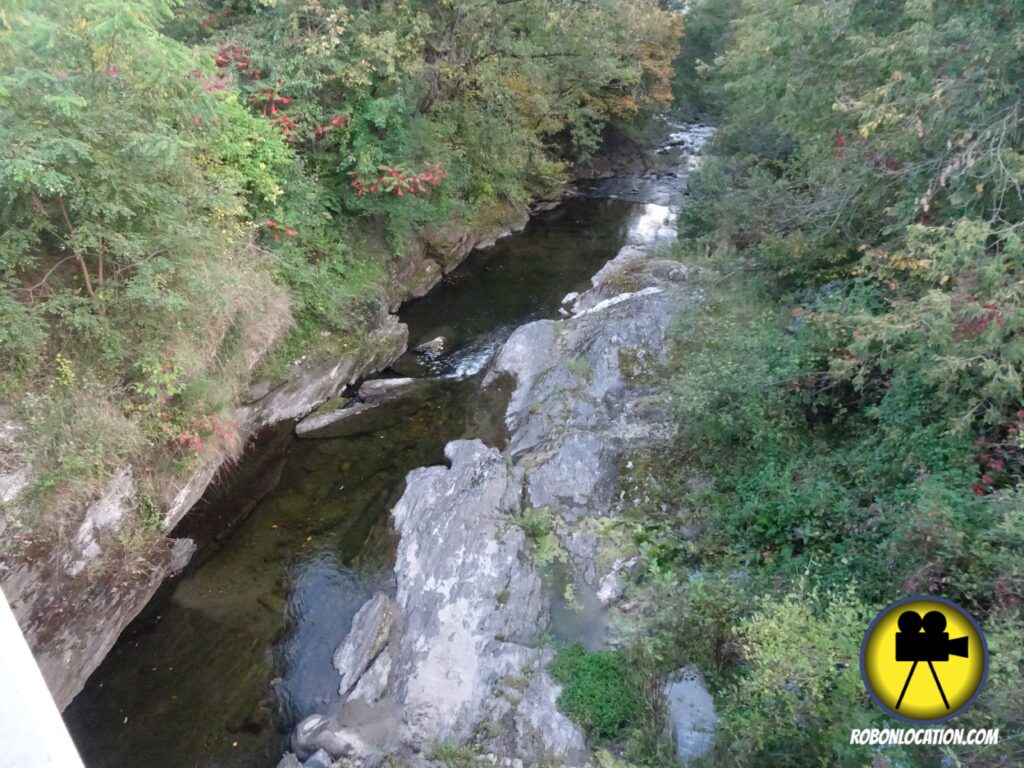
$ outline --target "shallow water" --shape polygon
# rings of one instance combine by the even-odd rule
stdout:
[[[336,700],[338,679],[330,663],[333,652],[347,632],[355,611],[376,588],[389,586],[394,545],[387,512],[402,492],[405,474],[415,467],[442,463],[444,443],[460,437],[480,437],[491,445],[502,444],[507,382],[482,392],[478,374],[513,329],[533,319],[555,316],[563,295],[589,286],[589,278],[620,249],[638,207],[622,201],[578,197],[531,221],[525,230],[473,255],[428,296],[405,307],[400,316],[409,325],[411,344],[444,335],[445,353],[431,357],[409,354],[395,364],[394,373],[447,379],[430,397],[393,409],[389,418],[362,435],[331,439],[295,439],[289,423],[263,435],[230,481],[211,490],[174,533],[196,539],[201,547],[187,573],[168,585],[130,627],[64,715],[88,768],[223,768],[274,765],[285,748],[287,731],[301,718],[326,708]]]

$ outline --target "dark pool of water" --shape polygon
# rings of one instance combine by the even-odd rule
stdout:
[[[337,439],[295,439],[288,424],[263,435],[230,481],[210,491],[174,534],[196,538],[201,547],[188,571],[168,586],[130,627],[64,715],[88,768],[237,768],[275,765],[285,747],[286,732],[301,718],[328,707],[337,695],[338,678],[331,665],[331,655],[348,630],[353,614],[375,589],[389,586],[394,544],[387,512],[402,492],[405,474],[415,467],[441,463],[447,440],[475,436],[500,445],[508,382],[481,391],[477,373],[514,328],[532,319],[554,316],[564,294],[587,287],[591,275],[620,249],[634,207],[624,202],[578,198],[530,222],[526,230],[474,254],[426,298],[408,305],[401,314],[414,344],[440,335],[446,337],[446,353],[432,358],[408,355],[395,365],[395,374],[447,377],[442,387],[412,407],[395,408],[394,417],[364,434]]]
[[[473,253],[468,260],[446,277],[426,298],[406,304],[400,315],[410,328],[410,348],[440,336],[445,339],[445,354],[438,356],[409,354],[394,364],[395,371],[410,376],[434,376],[463,377],[481,370],[496,350],[518,326],[536,319],[556,316],[562,298],[568,293],[589,288],[591,278],[622,246],[630,216],[637,206],[622,201],[579,197],[566,200],[558,208],[531,219],[524,231],[498,241],[494,246]]]

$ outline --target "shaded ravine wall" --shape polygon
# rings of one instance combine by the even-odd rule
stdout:
[[[171,538],[172,531],[209,486],[230,457],[219,454],[192,470],[185,479],[166,483],[159,500],[159,534],[150,541],[127,548],[112,546],[115,556],[104,551],[103,542],[114,540],[143,503],[132,467],[121,468],[109,482],[100,498],[88,506],[81,524],[58,548],[26,538],[24,547],[0,566],[0,583],[59,710],[67,706],[112,647],[122,631],[150,600],[163,580],[186,566],[194,548],[189,540]],[[421,234],[401,258],[390,264],[389,311],[381,311],[357,349],[332,359],[299,360],[292,364],[283,380],[253,382],[248,396],[235,413],[244,434],[252,434],[281,421],[301,417],[362,377],[382,369],[406,352],[407,330],[392,313],[407,299],[422,297],[475,248],[523,228],[529,216],[527,209],[507,207],[490,228],[482,230],[455,224]],[[253,367],[278,340],[269,337],[261,349],[252,350]]]

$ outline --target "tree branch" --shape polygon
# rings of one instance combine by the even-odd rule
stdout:
[[[80,250],[72,241],[71,246],[74,255],[77,260],[85,282],[85,286],[88,294],[91,298],[95,298],[95,293],[85,260]],[[75,237],[75,231],[70,219],[64,202],[62,197],[58,195],[57,200],[65,224],[72,239]]]

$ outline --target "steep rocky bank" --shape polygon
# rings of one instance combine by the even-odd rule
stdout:
[[[18,459],[17,436],[22,426],[0,413],[0,499],[6,508],[0,522],[5,538],[0,554],[0,583],[59,707],[63,709],[74,697],[132,619],[144,607],[167,576],[183,569],[194,550],[191,541],[171,538],[171,533],[234,455],[216,451],[184,475],[146,477],[159,487],[154,499],[141,491],[139,473],[153,470],[123,467],[111,479],[99,497],[82,511],[79,522],[62,533],[57,546],[36,536],[30,525],[20,523],[17,495],[32,483],[32,468]],[[406,351],[408,331],[391,312],[382,310],[370,323],[366,336],[349,351],[307,355],[293,362],[280,379],[254,381],[245,402],[238,407],[235,418],[243,435],[253,434],[276,423],[302,417],[352,383],[389,365]],[[489,227],[477,228],[452,224],[435,232],[424,232],[401,258],[392,262],[388,301],[392,312],[406,300],[422,296],[476,248],[521,228],[529,217],[525,209],[509,207],[496,212]],[[288,327],[284,321],[250,350],[252,369]],[[136,536],[138,516],[155,504],[152,527],[158,535]]]
[[[522,326],[509,338],[490,365],[484,385],[510,374],[516,382],[505,416],[511,438],[503,452],[472,440],[447,445],[448,466],[414,470],[392,515],[399,542],[395,594],[378,593],[362,608],[334,655],[342,701],[330,714],[307,717],[292,733],[293,750],[280,766],[315,765],[371,766],[389,759],[408,765],[444,764],[431,758],[443,745],[463,745],[492,765],[591,765],[583,732],[557,710],[558,688],[545,672],[552,653],[541,640],[553,626],[552,603],[565,598],[548,590],[523,521],[539,514],[548,518],[560,559],[570,567],[568,582],[575,604],[593,606],[587,622],[602,628],[622,598],[626,573],[636,562],[631,542],[614,531],[619,510],[619,473],[629,451],[669,436],[671,427],[659,385],[659,367],[667,363],[669,324],[700,296],[686,284],[687,268],[658,254],[675,236],[675,210],[668,205],[648,203],[621,253],[595,276],[590,291],[566,297],[563,320],[542,320]],[[709,748],[714,723],[713,707],[695,673],[682,671],[665,685],[673,735],[684,763]],[[660,175],[628,187],[631,194],[656,197],[666,180]]]

